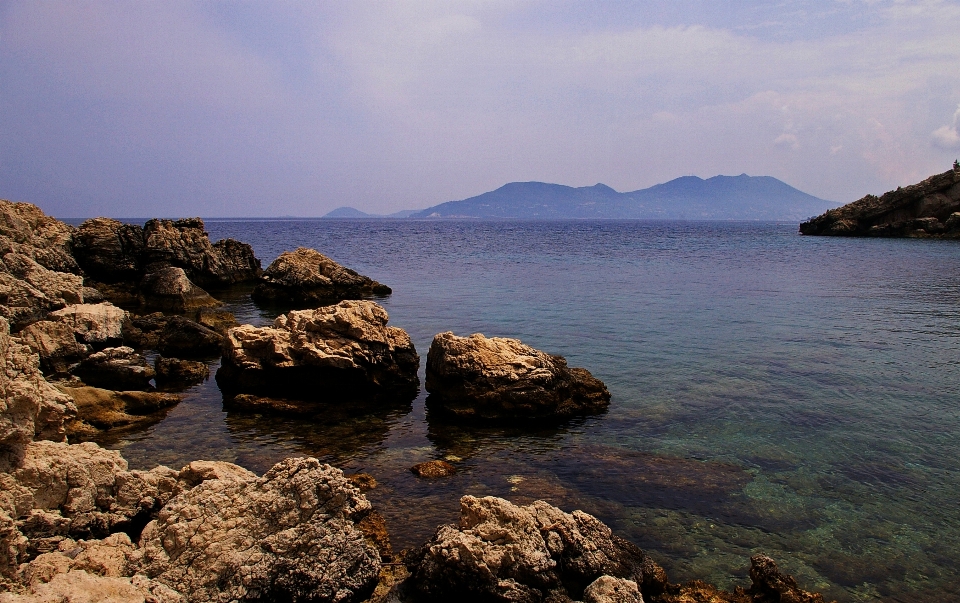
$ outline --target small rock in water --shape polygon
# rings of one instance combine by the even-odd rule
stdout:
[[[108,348],[87,357],[74,369],[74,374],[82,379],[87,385],[120,391],[125,390],[147,390],[151,388],[149,381],[155,377],[155,371],[147,365],[146,359],[129,347],[122,346],[113,348]]]
[[[316,250],[305,248],[299,248],[292,252],[284,252],[265,270],[252,294],[255,299],[262,302],[289,304],[305,307],[314,307],[349,299],[360,299],[377,295],[387,295],[392,292],[390,288],[339,264]]]
[[[411,467],[411,471],[421,478],[436,478],[449,476],[456,473],[456,468],[451,464],[441,460],[435,460],[417,464]]]
[[[359,473],[346,475],[344,476],[363,493],[376,488],[378,484],[375,478],[371,475],[367,473]]]
[[[158,387],[176,387],[193,385],[201,383],[209,377],[209,368],[204,362],[177,359],[158,356],[155,362],[156,379]]]

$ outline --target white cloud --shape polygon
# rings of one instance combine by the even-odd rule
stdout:
[[[960,133],[958,133],[958,125],[960,125],[960,106],[959,104],[955,113],[954,113],[952,125],[940,127],[931,134],[931,138],[934,145],[942,149],[949,150],[960,149]]]

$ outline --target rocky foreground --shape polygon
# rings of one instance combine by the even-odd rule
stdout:
[[[917,184],[887,192],[881,196],[868,195],[854,202],[832,210],[801,224],[799,229],[802,235],[940,238],[960,238],[960,165],[955,164],[953,169],[931,177]]]
[[[120,454],[81,440],[99,431],[141,427],[181,400],[176,392],[210,375],[204,360],[223,354],[221,386],[239,405],[304,413],[303,398],[316,403],[318,389],[342,402],[358,391],[370,398],[416,395],[418,358],[407,333],[389,325],[385,310],[371,301],[350,301],[286,314],[266,329],[238,324],[204,288],[265,278],[288,287],[282,301],[318,299],[320,285],[335,281],[335,297],[385,294],[383,286],[301,250],[270,275],[263,275],[249,245],[231,240],[210,243],[200,220],[151,220],[141,228],[100,217],[74,230],[27,204],[0,204],[0,603],[93,601],[171,603],[222,601],[356,602],[365,601],[663,602],[814,603],[823,598],[803,591],[765,555],[751,558],[752,587],[727,593],[703,583],[671,584],[654,559],[584,512],[567,513],[543,501],[520,507],[500,498],[463,496],[459,524],[439,527],[434,537],[416,550],[393,554],[386,524],[361,491],[376,484],[372,476],[351,476],[311,458],[288,458],[260,476],[234,464],[197,460],[179,469],[131,470]],[[467,418],[544,419],[602,410],[611,396],[587,370],[568,368],[565,361],[513,340],[444,333],[432,345],[426,384],[437,403]],[[438,461],[413,468],[420,479],[441,479],[455,468]],[[263,397],[281,392],[291,400]]]

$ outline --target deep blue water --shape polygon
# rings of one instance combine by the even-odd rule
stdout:
[[[606,383],[613,396],[608,413],[541,430],[467,429],[428,418],[421,395],[412,405],[352,419],[321,417],[315,422],[225,413],[214,381],[196,388],[163,421],[143,431],[103,442],[122,451],[134,467],[180,466],[196,458],[220,458],[262,471],[289,454],[311,454],[351,472],[369,471],[381,485],[367,494],[387,519],[396,548],[416,546],[430,537],[438,524],[455,521],[460,494],[494,494],[525,503],[541,497],[565,509],[583,508],[652,553],[675,581],[699,578],[727,587],[747,582],[748,555],[761,550],[771,555],[804,586],[842,601],[959,601],[960,533],[960,243],[950,241],[817,238],[796,235],[796,224],[603,221],[552,222],[306,221],[208,221],[211,239],[230,237],[251,243],[265,266],[282,251],[308,245],[393,288],[393,295],[380,301],[394,324],[409,331],[424,363],[432,335],[444,331],[514,337],[587,368]],[[446,481],[421,481],[407,470],[414,463],[435,458],[453,459],[460,472]],[[216,292],[244,322],[264,324],[274,316],[253,306],[242,290]]]

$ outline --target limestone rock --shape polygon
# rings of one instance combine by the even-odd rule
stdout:
[[[76,538],[103,537],[122,529],[134,530],[142,518],[148,518],[182,490],[177,471],[162,466],[148,471],[128,471],[127,463],[118,452],[103,449],[92,443],[68,444],[45,441],[37,441],[28,445],[20,466],[9,472],[17,486],[27,489],[28,499],[19,507],[32,509],[17,519],[20,531],[30,539],[30,546],[40,553],[53,549],[68,536]]]
[[[785,603],[823,603],[824,599],[819,593],[811,593],[800,589],[795,579],[791,576],[782,574],[774,560],[766,555],[760,554],[751,557],[750,575],[753,584],[748,592],[755,600],[766,601],[775,601]]]
[[[62,308],[66,305],[83,302],[83,278],[73,274],[49,270],[27,255],[11,251],[0,258],[0,316],[6,318],[14,331],[18,330],[31,323],[41,319],[50,311]]]
[[[126,346],[108,348],[87,357],[74,369],[74,374],[84,381],[88,385],[116,390],[147,390],[151,388],[150,381],[155,375],[155,371],[147,364],[146,359],[131,348]]]
[[[917,184],[890,191],[879,197],[868,195],[858,200],[827,212],[800,225],[800,234],[811,235],[960,238],[960,217],[953,215],[960,211],[960,168],[953,169],[931,177]]]
[[[161,312],[156,312],[144,315],[132,315],[129,321],[124,324],[123,333],[124,344],[137,348],[145,348],[156,349],[163,329],[171,318]]]
[[[256,474],[235,464],[221,461],[194,461],[181,469],[178,475],[178,480],[188,489],[192,488],[205,481],[212,480],[239,480],[243,481],[257,478]]]
[[[182,268],[169,266],[147,274],[142,280],[140,284],[141,305],[145,307],[181,313],[203,307],[214,307],[222,304],[201,288],[192,283]]]
[[[583,603],[644,603],[636,581],[629,580],[605,575],[598,578],[585,589],[583,597]]]
[[[190,601],[289,601],[346,602],[363,600],[376,586],[381,565],[377,552],[354,525],[370,512],[370,504],[339,471],[314,459],[300,458],[279,462],[261,478],[209,480],[178,496],[164,507],[156,520],[147,525],[141,536],[141,572],[187,596]]]
[[[211,244],[200,217],[173,221],[156,219],[148,221],[144,226],[144,247],[142,263],[147,273],[170,266],[184,269],[188,278],[202,287],[221,286],[255,279],[261,273],[260,264],[249,245],[232,240],[219,241],[216,245]]]
[[[68,433],[72,440],[74,436],[85,438],[96,434],[98,430],[145,425],[158,421],[162,416],[158,416],[159,411],[177,404],[182,400],[179,396],[169,393],[138,391],[115,391],[93,387],[60,387],[61,392],[71,397],[77,409],[77,420],[68,426]]]
[[[28,348],[9,335],[9,325],[0,317],[0,471],[8,471],[19,464],[29,443],[36,437],[47,439],[62,440],[65,436],[65,423],[77,412],[70,400],[44,380],[39,369],[37,356]]]
[[[30,588],[29,592],[25,594],[0,593],[0,603],[181,603],[185,600],[176,592],[141,576],[119,578],[92,574],[82,570],[70,570],[65,572],[55,574],[49,582],[42,582]]]
[[[78,304],[65,307],[49,314],[48,320],[59,322],[66,325],[72,329],[78,341],[100,348],[120,344],[123,339],[124,323],[129,320],[129,313],[109,303],[105,302],[97,304]]]
[[[339,264],[315,250],[306,248],[299,248],[292,252],[283,252],[264,272],[252,295],[258,301],[306,307],[314,307],[348,299],[360,299],[377,295],[387,295],[392,292],[390,288]]]
[[[229,395],[245,392],[297,399],[335,402],[368,399],[380,401],[411,400],[416,397],[419,387],[418,369],[419,358],[407,333],[399,328],[387,326],[388,314],[382,307],[370,301],[343,301],[336,305],[301,311],[293,311],[276,319],[273,327],[239,326],[228,331],[223,348],[223,360],[216,376],[220,388]]]
[[[568,368],[564,358],[550,355],[524,344],[518,340],[498,337],[488,338],[480,334],[460,338],[449,331],[435,336],[428,354],[426,373],[426,388],[430,395],[431,408],[465,419],[495,420],[500,419],[561,419],[575,415],[603,410],[609,403],[610,395],[603,383],[584,369]]]
[[[194,321],[177,316],[166,320],[160,332],[157,344],[157,350],[166,355],[180,357],[206,357],[219,355],[224,337],[218,333]]]
[[[71,252],[72,227],[43,213],[37,206],[27,203],[13,203],[0,199],[0,257],[10,252],[26,255],[48,270],[75,274],[79,274],[80,270]]]
[[[197,313],[196,322],[219,333],[224,333],[231,328],[239,325],[234,314],[228,311],[209,308],[202,308]]]
[[[125,224],[117,220],[101,217],[85,221],[77,229],[73,236],[73,253],[85,273],[97,281],[108,283],[139,280],[142,273],[141,257],[144,247],[144,234],[141,226]]]
[[[169,390],[182,388],[200,383],[207,379],[210,373],[209,368],[205,363],[197,361],[183,360],[175,358],[166,358],[158,356],[155,362],[157,387]]]
[[[460,526],[442,526],[431,540],[412,559],[412,584],[415,591],[429,602],[462,599],[494,600],[541,603],[550,597],[579,599],[587,587],[603,575],[631,580],[642,589],[659,593],[666,585],[665,573],[637,547],[613,535],[609,529],[597,519],[578,510],[569,515],[542,501],[520,507],[500,498],[464,496],[461,500]]]
[[[441,460],[435,460],[426,462],[419,463],[411,467],[411,471],[419,477],[424,478],[431,478],[446,477],[456,473],[456,467],[449,463]]]
[[[47,375],[58,376],[65,375],[71,367],[91,353],[91,347],[77,341],[73,328],[63,322],[49,321],[41,321],[30,324],[18,333],[19,340],[39,356],[41,370]]]

